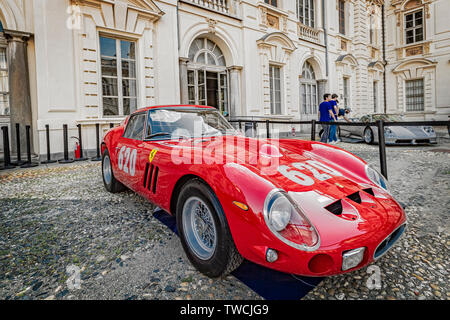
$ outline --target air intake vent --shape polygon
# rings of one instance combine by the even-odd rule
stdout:
[[[347,197],[347,198],[359,204],[361,203],[361,197],[359,193],[360,192],[357,192],[352,194],[348,196]]]
[[[339,200],[331,204],[324,208],[326,209],[330,212],[336,215],[341,215],[343,211],[343,209],[342,205],[341,200]]]
[[[364,189],[363,191],[373,196],[375,196],[375,195],[372,189],[370,188],[366,188],[368,189]]]
[[[390,249],[393,245],[400,237],[403,233],[405,229],[406,225],[403,225],[398,228],[383,241],[381,242],[377,248],[374,253],[374,258],[376,259],[380,257]]]

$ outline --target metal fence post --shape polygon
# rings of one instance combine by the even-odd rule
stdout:
[[[83,146],[82,139],[81,124],[77,124],[78,130],[78,139],[80,151],[80,158],[74,160],[77,161],[84,161],[89,160],[83,156]]]
[[[1,126],[1,130],[3,131],[3,139],[4,159],[4,167],[1,169],[11,169],[15,167],[16,166],[12,164],[10,160],[10,155],[9,138],[8,127],[6,126],[2,127]]]
[[[316,131],[316,120],[312,120],[311,123],[311,141],[315,141]]]
[[[71,163],[75,161],[73,159],[69,159],[68,142],[68,128],[67,124],[64,124],[63,127],[63,136],[64,158],[60,160],[57,161],[60,163]]]
[[[27,163],[21,166],[21,168],[26,168],[35,167],[39,165],[37,163],[33,163],[31,159],[31,144],[30,131],[31,127],[30,125],[26,125],[26,138],[27,156]]]
[[[269,120],[266,120],[266,131],[267,139],[270,139],[271,135],[270,137],[270,124]]]
[[[97,153],[96,157],[91,158],[91,161],[101,161],[102,159],[100,153],[100,145],[99,143],[100,137],[99,138],[100,133],[100,124],[98,123],[96,123],[96,145]]]
[[[55,160],[51,160],[50,143],[50,133],[49,126],[47,123],[45,126],[46,130],[46,134],[47,154],[47,160],[41,162],[41,164],[46,164],[58,162]]]
[[[384,121],[382,120],[377,120],[378,135],[379,149],[380,162],[381,172],[386,179],[388,179],[387,169],[386,152],[385,138],[384,131]]]
[[[18,123],[15,124],[16,133],[16,137],[17,155],[17,161],[14,163],[12,164],[20,166],[26,162],[21,160],[21,151],[20,134],[20,124]]]

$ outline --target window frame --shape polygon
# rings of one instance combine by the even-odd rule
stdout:
[[[408,79],[404,80],[404,100],[405,112],[411,113],[418,112],[424,112],[425,110],[425,78],[415,78],[411,79]],[[408,94],[408,87],[407,83],[410,82],[419,82],[419,80],[422,85],[421,87],[422,93],[420,97],[422,98],[421,108],[419,109],[415,108],[408,110],[408,98],[416,98],[419,96],[412,94]],[[414,106],[416,105],[415,103]]]
[[[0,96],[3,96],[7,98],[7,108],[8,113],[6,114],[0,114],[0,117],[10,117],[11,113],[10,93],[9,82],[9,67],[7,46],[2,44],[0,44],[0,48],[1,50],[5,50],[5,58],[6,68],[0,68],[0,72],[5,72],[6,74],[6,83],[8,87],[8,91],[0,91]],[[0,35],[3,39],[3,34]]]
[[[314,69],[310,62],[305,61],[303,65],[302,72],[302,76],[299,80],[300,84],[299,91],[300,89],[300,113],[306,115],[313,115],[317,114],[318,110],[318,85]],[[305,72],[311,73],[311,78],[304,77]],[[307,100],[309,103],[308,105]]]
[[[269,77],[270,99],[270,114],[273,115],[283,115],[283,67],[277,64],[274,64],[270,63],[269,66]],[[273,71],[276,69],[279,70],[279,89],[280,99],[279,101],[273,100],[276,99],[276,92],[279,90],[276,90],[275,81],[275,75]],[[277,103],[279,103],[279,113],[276,112],[277,107]]]
[[[339,34],[344,35],[346,35],[346,20],[345,16],[346,12],[346,1],[344,0],[338,0],[338,26]]]
[[[296,0],[296,6],[297,18],[302,24],[311,28],[315,28],[316,26],[316,4],[315,0]],[[305,23],[306,21],[306,16],[305,14],[308,10],[308,17],[309,23]],[[300,13],[300,4],[302,4],[302,16]],[[304,4],[308,4],[308,9],[306,9],[306,5]],[[311,4],[313,5],[311,9]]]
[[[277,0],[264,0],[265,4],[267,4],[277,8],[279,8],[279,1]]]
[[[139,109],[140,94],[139,81],[139,61],[138,57],[139,53],[138,39],[121,37],[122,36],[107,33],[99,32],[98,37],[98,46],[99,67],[98,65],[100,84],[100,92],[101,114],[101,118],[120,118],[132,115],[135,110],[132,110],[130,105],[130,114],[124,114],[124,99],[135,99],[136,103],[136,110]],[[102,66],[102,61],[103,57],[116,59],[117,64],[116,69],[117,75],[115,76],[103,75]],[[116,57],[112,57],[101,54],[101,38],[113,39],[115,42]],[[117,79],[117,96],[105,96],[103,88],[103,78]],[[104,98],[118,99],[118,114],[114,115],[104,115]],[[123,41],[129,42],[134,44],[134,59],[124,58],[122,56],[121,42]],[[123,77],[123,69],[122,60],[130,61],[134,62],[134,69],[135,77]],[[123,80],[135,81],[135,96],[125,96],[123,90]]]
[[[341,79],[343,79],[343,92],[342,96],[344,104],[344,108],[346,107],[350,107],[350,103],[351,103],[350,99],[351,95],[351,78],[347,76],[345,76]]]
[[[124,130],[122,137],[126,139],[142,141],[144,141],[147,130],[147,125],[148,120],[147,115],[147,111],[141,111],[143,112],[133,113],[130,115],[128,116],[130,117],[127,122],[127,125]],[[138,116],[144,116],[144,126],[141,139],[137,139],[129,137],[126,136],[127,132],[127,131],[129,128],[132,118],[136,117]]]
[[[403,38],[405,45],[411,45],[425,41],[425,23],[424,8],[423,8],[418,9],[416,8],[409,11],[403,13]],[[415,15],[420,12],[422,13],[422,24],[418,26],[415,25],[416,21],[416,17]],[[408,28],[407,27],[407,19],[406,21],[408,15],[412,15],[413,26]],[[407,33],[409,31],[413,31],[413,41],[409,43],[408,42],[407,38],[408,40]],[[417,35],[415,31],[419,29],[422,30],[422,39],[420,40],[416,40]]]

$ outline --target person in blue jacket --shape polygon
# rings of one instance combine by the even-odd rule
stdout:
[[[329,135],[330,127],[328,123],[329,123],[331,119],[332,119],[336,120],[335,116],[332,110],[333,108],[329,102],[330,102],[331,98],[331,94],[328,93],[324,94],[324,100],[319,106],[319,121],[321,122],[325,122],[325,124],[322,124],[323,132],[320,142],[327,143]]]
[[[337,94],[333,94],[329,103],[332,107],[332,111],[334,115],[334,116],[331,120],[331,122],[336,121],[338,114],[339,110],[338,105],[338,96]],[[334,144],[338,142],[337,134],[337,126],[335,125],[331,125],[330,128],[329,138],[330,144]]]

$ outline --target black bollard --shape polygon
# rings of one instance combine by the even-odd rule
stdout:
[[[110,123],[110,129],[114,128],[114,123]]]
[[[78,129],[78,136],[80,152],[80,158],[75,158],[75,161],[85,161],[89,159],[83,156],[83,148],[82,139],[81,128],[81,124],[79,124],[77,125]]]
[[[267,139],[270,139],[271,135],[270,137],[270,124],[269,120],[266,120],[266,133]]]
[[[97,153],[96,157],[91,158],[91,161],[101,161],[102,159],[100,153],[99,136],[100,126],[98,122],[96,125],[96,145]]]
[[[316,131],[316,122],[317,121],[313,120],[311,122],[311,141],[315,141]]]
[[[30,125],[26,125],[26,138],[27,156],[27,163],[26,163],[20,167],[22,168],[26,168],[35,167],[39,165],[38,163],[33,163],[31,159],[31,146],[30,129]]]
[[[45,125],[46,131],[46,135],[47,153],[47,160],[41,162],[41,164],[46,164],[58,162],[55,160],[51,160],[50,143],[50,135],[49,124]]]
[[[57,161],[60,163],[70,163],[74,162],[74,160],[70,158],[69,160],[68,147],[68,131],[67,124],[64,124],[63,127],[63,134],[64,152],[64,159],[61,159]]]
[[[384,121],[382,120],[377,120],[378,135],[380,163],[381,172],[386,179],[388,179],[387,167],[386,154],[385,135],[384,130]]]
[[[16,133],[16,137],[17,155],[17,160],[11,164],[14,164],[12,165],[20,166],[26,163],[26,161],[22,161],[21,158],[21,152],[20,133],[20,124],[18,123],[15,124]]]
[[[3,133],[3,139],[4,159],[4,167],[3,165],[2,169],[9,169],[16,168],[14,167],[16,166],[11,163],[10,154],[9,137],[8,128],[7,126],[3,126],[5,127],[1,127],[1,129]]]

